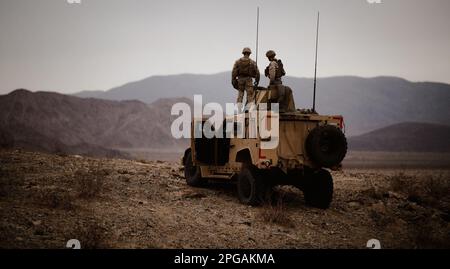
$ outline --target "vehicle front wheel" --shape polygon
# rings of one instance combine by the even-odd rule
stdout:
[[[333,180],[331,174],[327,170],[321,169],[311,173],[311,175],[307,176],[304,181],[302,185],[302,189],[304,194],[305,201],[307,205],[315,207],[322,209],[327,209],[330,205],[332,200],[333,192]]]
[[[206,181],[201,175],[200,167],[193,164],[192,157],[192,153],[193,152],[189,151],[188,152],[185,156],[184,161],[184,173],[186,181],[189,186],[198,187],[204,186],[206,182]]]
[[[256,167],[247,165],[243,165],[242,169],[238,176],[238,180],[237,185],[239,199],[241,203],[254,206],[259,205],[271,196],[270,195],[272,188],[268,182],[265,182],[262,174]]]

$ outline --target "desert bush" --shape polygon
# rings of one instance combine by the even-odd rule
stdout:
[[[387,225],[391,224],[395,222],[395,218],[392,216],[392,212],[385,212],[381,211],[371,208],[369,211],[369,215],[372,220],[377,227],[378,228],[385,229]]]
[[[294,224],[284,205],[283,200],[284,197],[281,193],[278,197],[265,201],[263,205],[260,210],[259,214],[262,220],[267,223],[276,224],[287,227],[294,227]]]
[[[107,240],[106,235],[107,229],[98,222],[94,220],[89,220],[86,222],[81,222],[76,225],[74,230],[70,233],[71,237],[76,239],[80,241],[81,247],[83,249],[97,249],[108,248]]]
[[[57,189],[53,189],[55,190],[49,190],[43,191],[39,193],[36,198],[38,200],[37,203],[50,208],[55,209],[73,210],[75,207],[73,203],[73,196],[63,190]]]
[[[403,173],[399,173],[395,175],[388,178],[390,186],[390,187],[393,191],[406,194],[409,197],[418,197],[421,191],[418,183],[418,179],[414,177],[408,176]]]
[[[414,243],[416,248],[423,249],[446,249],[450,248],[450,233],[448,233],[448,228],[444,227],[448,224],[443,224],[427,219],[427,220],[416,223],[410,231],[410,236]]]
[[[437,199],[450,198],[450,179],[446,178],[442,175],[438,175],[436,176],[428,179],[426,183],[426,192],[431,196]]]
[[[98,196],[101,192],[104,186],[105,178],[109,175],[109,171],[105,169],[102,169],[102,164],[103,163],[99,162],[95,165],[90,165],[87,170],[81,169],[75,172],[75,179],[77,192],[79,197],[89,199]]]
[[[11,191],[11,189],[13,185],[11,184],[11,180],[5,176],[2,175],[2,171],[0,167],[0,197],[3,197],[8,196],[8,195]]]
[[[444,176],[440,174],[433,176],[425,178],[418,178],[410,176],[400,173],[389,178],[390,184],[391,189],[397,192],[402,193],[406,195],[409,201],[418,203],[419,204],[432,206],[436,207],[440,207],[441,203],[450,198],[450,180]]]
[[[13,171],[8,170],[0,166],[0,197],[4,197],[13,195],[18,189],[22,184],[23,186],[24,179],[23,175],[19,175],[19,174]]]
[[[364,198],[368,198],[367,197],[375,200],[379,200],[383,199],[383,197],[384,191],[380,188],[373,186],[370,187],[362,191],[361,192],[363,198],[361,198],[361,200],[364,200]]]

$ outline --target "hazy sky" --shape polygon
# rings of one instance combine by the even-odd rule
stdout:
[[[256,7],[260,5],[260,43],[259,66],[262,70],[267,63],[264,54],[267,49],[275,49],[282,60],[289,76],[313,77],[316,12],[321,11],[321,22],[319,62],[319,76],[353,75],[368,77],[383,75],[398,76],[414,81],[437,81],[450,83],[450,0],[382,0],[382,4],[369,4],[367,0],[296,0],[290,1],[258,0],[237,1],[141,0],[81,0],[81,4],[69,4],[67,0],[0,0],[0,93],[5,93],[20,87],[36,90],[71,92],[83,90],[103,90],[152,75],[187,73],[214,73],[230,70],[235,59],[239,57],[243,46],[255,47]]]

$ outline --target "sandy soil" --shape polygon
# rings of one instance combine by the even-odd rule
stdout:
[[[374,238],[380,240],[383,248],[431,248],[450,247],[450,205],[449,200],[450,170],[351,169],[333,173],[335,184],[334,200],[330,209],[324,210],[307,207],[299,190],[291,187],[277,188],[278,203],[259,207],[248,207],[238,202],[234,183],[212,183],[206,188],[191,188],[185,184],[180,164],[158,161],[138,161],[88,158],[77,156],[61,156],[19,151],[0,151],[0,248],[64,248],[68,239],[77,238],[84,248],[365,248],[368,240]]]

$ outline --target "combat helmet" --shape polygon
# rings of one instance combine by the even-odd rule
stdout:
[[[271,58],[275,57],[276,55],[275,51],[271,50],[269,50],[268,52],[267,50],[266,57]]]
[[[247,54],[245,53],[251,54],[252,52],[250,48],[249,47],[245,47],[242,52],[242,54]]]

